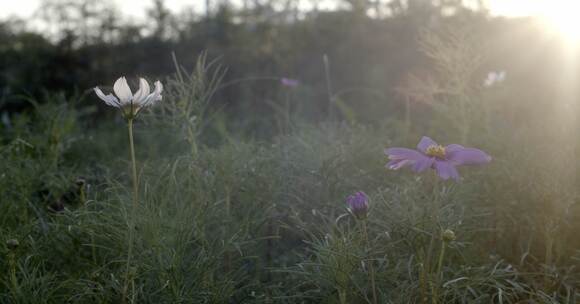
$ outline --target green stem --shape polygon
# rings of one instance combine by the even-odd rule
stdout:
[[[438,302],[437,298],[438,298],[437,288],[433,285],[435,284],[431,284],[432,301],[433,304],[437,304]]]
[[[420,270],[420,274],[419,280],[421,296],[421,303],[426,304],[428,299],[427,292],[428,285],[427,280],[427,267],[426,269],[424,254],[422,254],[423,258],[423,262],[420,265],[421,269]]]
[[[426,216],[430,218],[429,228],[432,232],[429,243],[429,246],[427,250],[427,257],[425,263],[426,270],[430,275],[433,270],[433,262],[435,243],[436,239],[439,234],[439,214],[441,206],[440,205],[438,181],[438,177],[434,173],[431,177],[431,189],[432,201],[431,208],[425,208],[426,212],[430,212]]]
[[[405,99],[405,140],[408,140],[410,135],[411,125],[411,117],[410,98],[407,96]]]
[[[138,181],[136,165],[135,151],[134,147],[133,130],[133,119],[129,118],[128,121],[128,127],[130,147],[130,152],[132,167],[133,191],[133,199],[132,203],[130,219],[129,236],[128,245],[127,260],[125,277],[125,281],[123,289],[123,303],[125,303],[127,296],[127,290],[130,283],[132,286],[130,271],[130,267],[133,253],[134,233],[136,216],[136,212],[138,201]]]
[[[461,94],[460,98],[460,109],[462,118],[461,135],[461,141],[463,145],[467,144],[467,140],[470,130],[470,123],[468,110],[467,106],[468,98],[465,94]]]
[[[544,275],[544,288],[548,290],[550,283],[551,272],[550,274],[552,264],[553,264],[553,241],[552,234],[548,232],[546,237],[545,260],[546,269]]]
[[[135,150],[134,146],[133,131],[133,119],[129,119],[128,122],[130,149],[132,166],[133,188],[133,214],[138,201],[138,181],[136,165]]]
[[[334,99],[333,95],[332,84],[330,74],[330,65],[328,57],[325,53],[323,57],[323,58],[325,73],[327,91],[328,99],[328,108],[327,110],[328,120],[333,121],[334,117],[334,108],[333,110],[334,104]]]
[[[80,201],[81,205],[85,205],[86,203],[86,196],[85,185],[83,185],[82,187],[81,185],[80,194]]]
[[[290,99],[289,92],[286,93],[285,104],[285,132],[287,136],[290,132],[290,123],[291,117],[290,110],[291,112],[290,103]]]
[[[441,236],[440,220],[439,215],[441,207],[441,190],[439,187],[439,183],[437,178],[434,187],[434,217],[432,229],[433,233],[432,234],[431,242],[430,255],[432,250],[434,250],[435,246],[436,238]],[[445,244],[442,240],[442,245],[438,260],[435,276],[434,282],[432,282],[432,303],[437,304],[439,295],[439,277],[444,255],[445,251]],[[429,261],[431,264],[431,256]]]
[[[94,238],[94,234],[91,234],[90,239],[91,237],[91,249],[93,262],[95,266],[97,265],[97,261],[96,244]]]
[[[230,192],[228,187],[226,187],[226,199],[225,203],[226,220],[227,224],[223,226],[223,238],[226,239],[228,238],[228,228],[230,227],[231,223],[231,199]],[[225,269],[225,273],[228,274],[231,270],[231,257],[229,253],[227,246],[225,249],[224,247],[224,257],[225,263],[224,267]]]
[[[191,125],[195,122],[191,122],[187,129],[188,137],[188,142],[190,143],[191,149],[191,153],[193,158],[195,158],[197,154],[198,149],[197,148],[197,144],[196,140],[197,136],[196,135],[195,126]]]
[[[429,228],[432,232],[426,254],[425,267],[424,274],[426,283],[429,287],[431,292],[431,303],[437,304],[438,300],[437,298],[438,288],[436,285],[438,278],[435,283],[432,279],[433,277],[433,270],[437,271],[436,275],[438,276],[440,264],[437,264],[436,269],[434,259],[435,255],[436,241],[437,237],[440,235],[439,214],[441,207],[441,199],[440,194],[441,190],[439,186],[439,180],[435,173],[431,176],[430,186],[429,184],[432,198],[431,208],[424,209],[429,213],[425,215],[430,219],[429,223],[430,227]],[[426,301],[426,297],[424,297],[424,304]],[[442,259],[441,255],[438,259]]]
[[[345,290],[341,288],[339,291],[339,302],[342,304],[347,304],[347,299],[346,292]]]
[[[492,136],[491,127],[492,129],[491,122],[491,106],[489,102],[482,102],[480,99],[480,101],[484,108],[484,112],[485,118],[484,116],[485,122],[485,126],[486,132],[488,136]]]
[[[444,241],[442,241],[442,246],[440,252],[439,258],[438,260],[437,271],[436,273],[438,278],[441,277],[441,271],[444,258],[446,246],[446,242]]]
[[[433,302],[433,303],[437,303],[438,301],[438,292],[440,285],[442,277],[442,275],[441,271],[445,253],[446,246],[446,242],[442,239],[441,249],[439,255],[437,267],[436,272],[435,282],[436,286],[434,287]]]
[[[18,280],[16,274],[16,260],[14,252],[12,252],[8,254],[8,255],[10,271],[10,278],[12,286],[12,291],[14,296],[14,300],[18,299],[20,294]]]
[[[377,297],[375,279],[375,273],[374,268],[373,261],[369,259],[369,273],[371,284],[373,300],[373,304],[377,304]],[[370,244],[368,236],[367,221],[363,219],[363,234],[366,246],[367,251],[367,255],[370,251]]]
[[[433,253],[435,245],[435,233],[434,231],[430,239],[427,255],[427,258],[425,264],[425,273],[426,281],[429,286],[431,290],[431,295],[432,303],[436,303],[436,293],[434,289],[434,286],[432,278],[433,268]]]

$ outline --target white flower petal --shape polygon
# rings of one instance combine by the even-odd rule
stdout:
[[[155,90],[154,90],[151,102],[153,104],[157,102],[158,101],[162,100],[162,96],[161,94],[163,90],[163,86],[161,82],[160,81],[156,81],[155,84]]]
[[[162,99],[161,92],[163,92],[163,86],[160,81],[156,81],[155,84],[155,88],[152,93],[144,97],[141,97],[141,99],[138,104],[138,108],[134,115],[136,115],[143,110],[143,108],[150,106],[154,104],[158,101]]]
[[[134,94],[133,98],[133,102],[138,105],[143,105],[147,98],[147,97],[150,93],[150,87],[148,83],[144,78],[140,78],[139,83],[139,90]]]
[[[117,96],[120,100],[121,105],[126,105],[131,103],[133,96],[130,88],[125,77],[121,77],[115,82],[114,87],[114,91]]]
[[[156,81],[154,85],[155,85],[155,87],[154,92],[150,94],[147,96],[142,104],[142,106],[149,106],[154,104],[158,101],[162,100],[162,96],[161,94],[163,90],[163,86],[161,82],[160,81]]]
[[[156,81],[155,84],[155,88],[154,93],[155,93],[160,97],[161,97],[160,93],[161,95],[163,88],[163,87],[162,83],[160,81]]]
[[[98,97],[106,103],[107,105],[119,108],[120,106],[119,102],[117,98],[111,94],[105,95],[99,87],[95,87],[94,90]]]
[[[162,96],[161,94],[163,90],[163,86],[161,82],[160,81],[156,81],[155,83],[155,87],[154,94],[155,94],[153,102],[156,102],[162,100]]]

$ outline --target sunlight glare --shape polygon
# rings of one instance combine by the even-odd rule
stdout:
[[[558,0],[553,1],[545,1],[540,11],[541,16],[545,21],[550,30],[557,32],[564,37],[567,41],[576,45],[580,43],[580,1]]]

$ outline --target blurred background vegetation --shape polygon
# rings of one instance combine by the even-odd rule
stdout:
[[[492,17],[482,4],[467,6],[461,1],[430,1],[426,0],[390,1],[344,0],[337,2],[334,10],[319,10],[315,0],[305,10],[297,7],[305,1],[276,0],[266,1],[208,1],[210,10],[204,11],[185,9],[178,13],[171,12],[162,1],[144,1],[142,6],[134,9],[147,11],[145,20],[137,21],[124,17],[110,1],[84,0],[73,1],[43,0],[34,20],[7,19],[0,24],[0,112],[17,112],[31,105],[21,100],[22,95],[39,98],[46,92],[61,92],[67,96],[81,96],[94,86],[108,84],[121,75],[145,75],[151,78],[166,76],[175,70],[172,53],[181,65],[190,69],[201,52],[206,52],[209,58],[228,68],[221,86],[212,99],[212,105],[220,108],[252,135],[267,136],[273,112],[272,102],[285,92],[278,80],[281,76],[300,80],[296,105],[311,122],[328,116],[328,94],[323,55],[328,57],[329,75],[335,100],[340,105],[345,118],[374,123],[404,108],[405,98],[400,89],[423,84],[424,90],[441,81],[445,75],[434,73],[431,58],[421,51],[420,35],[426,31],[440,33],[454,29],[458,43],[473,49],[463,55],[477,57],[479,62],[468,75],[470,87],[480,85],[489,71],[499,69],[508,71],[523,108],[529,102],[549,104],[566,83],[554,82],[552,75],[574,70],[567,58],[570,54],[558,38],[547,34],[534,18],[516,18]],[[426,101],[425,92],[406,92],[416,96],[415,101]],[[32,31],[34,22],[42,24],[41,30]],[[421,102],[414,102],[414,107],[422,107]]]

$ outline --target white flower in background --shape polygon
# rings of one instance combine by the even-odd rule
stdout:
[[[485,80],[484,81],[484,86],[486,87],[490,87],[494,85],[498,84],[506,80],[506,72],[504,71],[491,71],[493,72],[489,72]]]
[[[95,87],[94,90],[98,97],[104,101],[108,105],[121,109],[124,117],[127,119],[134,119],[142,109],[146,107],[154,104],[162,99],[161,92],[162,94],[163,86],[159,80],[154,83],[155,88],[152,93],[148,82],[144,79],[140,77],[139,84],[139,88],[135,94],[133,95],[125,77],[120,77],[115,83],[113,87],[115,95],[111,94],[105,95],[99,87]]]

